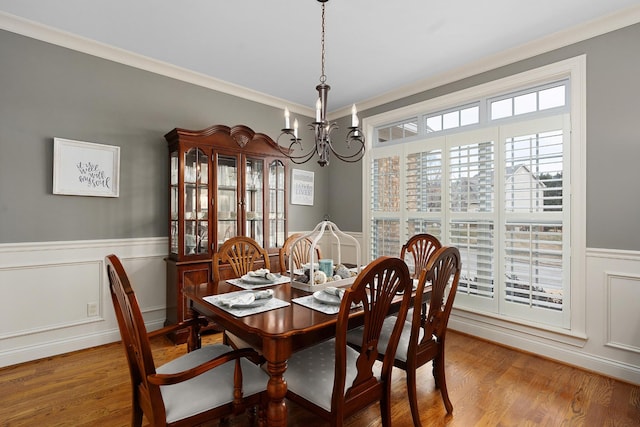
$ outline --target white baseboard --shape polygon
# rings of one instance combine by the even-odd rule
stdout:
[[[628,325],[640,325],[640,312],[637,308],[637,303],[640,299],[640,252],[603,249],[586,249],[586,282],[587,296],[585,309],[587,314],[586,337],[555,334],[512,323],[508,324],[500,319],[483,316],[477,313],[453,312],[449,322],[451,329],[517,349],[538,355],[633,384],[640,384],[640,329]]]
[[[452,317],[449,323],[449,329],[477,337],[512,348],[577,367],[630,383],[640,385],[640,366],[622,362],[597,355],[586,353],[577,349],[559,346],[555,343],[543,340],[538,340],[489,325],[472,324],[467,322],[462,322]]]

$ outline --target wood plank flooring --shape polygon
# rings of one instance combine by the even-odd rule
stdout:
[[[454,409],[453,416],[447,416],[439,392],[435,391],[430,364],[421,368],[419,374],[423,378],[418,394],[422,408],[421,419],[424,426],[640,426],[640,387],[622,382],[493,344],[451,331],[447,339],[447,382]],[[120,343],[107,345],[0,369],[0,426],[75,426],[128,426],[130,421],[130,384],[124,353]],[[392,396],[393,425],[403,427],[412,425],[409,407],[406,397],[404,371],[395,370]],[[183,346],[175,346],[162,337],[152,339],[155,361],[160,365],[184,352]],[[369,427],[380,426],[378,405],[344,420],[347,427]],[[289,425],[311,427],[324,425],[314,416],[290,403]],[[245,416],[231,420],[231,426],[247,425]],[[217,342],[219,335],[211,335],[204,338],[205,343]]]

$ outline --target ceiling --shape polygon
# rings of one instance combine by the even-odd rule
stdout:
[[[320,80],[320,58],[321,3],[314,0],[131,0],[0,0],[0,17],[29,21],[166,63],[275,98],[279,102],[312,108],[317,97],[315,86]],[[411,0],[332,0],[326,3],[326,81],[332,88],[329,97],[329,110],[334,111],[355,103],[361,103],[431,78],[440,76],[519,46],[629,8],[636,12],[640,0],[538,0],[534,1],[492,0],[481,2],[474,0],[445,1]]]

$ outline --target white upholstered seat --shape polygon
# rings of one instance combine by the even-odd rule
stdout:
[[[159,386],[165,406],[167,423],[171,423],[233,402],[234,393],[233,386],[234,365],[236,361],[230,361],[194,378],[174,385]],[[230,346],[219,344],[207,346],[184,355],[167,363],[156,369],[157,374],[168,374],[181,372],[197,366],[234,349]],[[243,376],[243,394],[248,395],[253,395],[264,391],[269,378],[268,374],[250,361],[243,359],[241,365]]]

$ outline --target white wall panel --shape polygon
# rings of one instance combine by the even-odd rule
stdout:
[[[99,304],[101,299],[102,273],[103,263],[99,261],[8,268],[0,269],[0,293],[3,297],[0,301],[0,339],[23,334],[46,331],[50,329],[76,325],[96,317],[88,315],[87,303]]]
[[[630,351],[640,354],[640,310],[638,306],[640,303],[640,276],[623,275],[612,273],[606,273],[606,308],[608,313],[607,320],[607,330],[606,345],[612,347]]]
[[[120,337],[111,301],[103,258],[112,252],[120,257],[132,283],[149,331],[163,326],[165,319],[166,294],[165,265],[167,238],[145,238],[92,241],[46,242],[7,244],[0,245],[0,360],[0,367],[118,341]],[[97,315],[89,315],[86,308],[89,303],[97,303]]]

